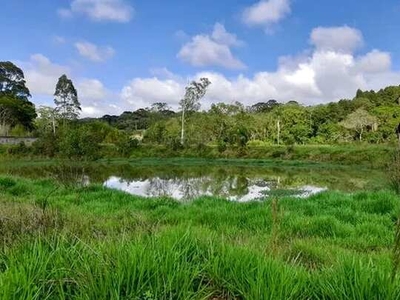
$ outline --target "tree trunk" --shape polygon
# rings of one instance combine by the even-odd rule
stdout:
[[[279,146],[280,144],[280,121],[278,118],[277,125],[277,142]]]
[[[183,146],[184,142],[184,133],[185,135],[184,129],[185,113],[185,109],[183,106],[182,110],[182,114],[181,127],[181,143]]]
[[[55,123],[55,119],[53,115],[52,120],[52,125],[53,133],[55,136],[56,132]]]

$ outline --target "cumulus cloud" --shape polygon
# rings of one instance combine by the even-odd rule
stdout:
[[[352,53],[364,44],[362,32],[357,29],[346,26],[342,26],[340,27],[320,27],[313,29],[311,35],[310,40],[311,44],[315,46],[319,50],[324,50],[337,51],[349,53]]]
[[[53,105],[53,95],[55,91],[55,87],[60,76],[65,74],[72,79],[78,92],[79,101],[81,102],[82,112],[81,117],[96,117],[111,113],[118,114],[123,111],[122,102],[118,100],[116,104],[108,102],[112,99],[119,99],[118,95],[114,94],[106,88],[100,80],[91,78],[83,78],[75,77],[69,66],[60,65],[53,62],[48,58],[42,54],[33,54],[28,62],[19,62],[18,64],[24,69],[27,85],[31,92],[33,102],[38,105]]]
[[[78,94],[81,105],[82,110],[81,115],[83,117],[98,117],[107,114],[118,114],[122,112],[122,108],[113,104],[109,102],[113,99],[117,98],[117,96],[107,89],[100,80],[96,79],[88,78],[79,79],[77,85]]]
[[[77,87],[77,88],[79,92],[79,96],[82,98],[90,100],[102,100],[106,98],[108,93],[108,92],[105,88],[102,82],[97,79],[93,79],[83,78],[79,83]]]
[[[22,65],[24,70],[28,88],[29,88],[32,94],[45,95],[53,95],[54,93],[56,84],[58,79],[61,75],[70,73],[70,68],[66,66],[56,64],[52,62],[45,56],[41,54],[33,54],[28,62],[23,62]]]
[[[128,1],[122,0],[73,0],[71,3],[69,8],[62,8],[57,11],[59,15],[64,18],[69,18],[77,14],[85,15],[94,21],[108,21],[121,22],[123,23],[128,22],[132,19],[134,12],[133,8]]]
[[[353,35],[354,39],[345,39],[348,41],[352,40],[351,47],[344,47],[340,40],[336,40],[337,36],[328,31],[331,38],[330,44],[319,38],[326,34],[317,35],[315,46],[311,51],[304,52],[299,55],[281,57],[278,62],[278,68],[274,71],[265,71],[256,73],[252,76],[239,75],[229,78],[222,74],[212,71],[195,74],[190,79],[209,78],[212,83],[206,96],[202,101],[202,107],[206,109],[213,103],[220,102],[231,103],[239,101],[246,105],[251,105],[258,102],[274,99],[283,102],[295,100],[307,105],[330,102],[346,98],[353,98],[358,88],[366,90],[373,89],[377,90],[386,86],[400,84],[400,72],[392,70],[391,57],[389,53],[376,50],[357,56],[353,51],[360,45],[362,35],[355,29],[351,31],[358,34]],[[168,102],[174,109],[178,109],[178,101],[183,97],[186,81],[179,77],[170,75],[163,80],[161,76],[152,78],[136,78],[122,92],[123,100],[136,105],[135,108],[144,107],[154,102]],[[315,30],[311,34],[311,40],[315,35]]]
[[[115,53],[115,51],[112,47],[108,46],[101,47],[89,42],[76,42],[75,46],[81,56],[95,62],[103,62],[113,57]]]
[[[360,57],[357,62],[357,66],[362,72],[369,73],[376,73],[385,72],[385,71],[390,69],[391,67],[391,57],[390,53],[386,52],[383,52],[375,49],[364,56]]]
[[[177,107],[180,100],[183,96],[184,90],[184,85],[182,80],[176,79],[160,79],[156,77],[151,78],[135,78],[121,90],[121,98],[130,108],[130,110],[147,107],[156,102],[165,102],[175,107]]]
[[[290,14],[291,10],[290,4],[290,0],[262,0],[245,9],[242,16],[242,19],[244,23],[250,26],[258,26],[265,27],[266,31],[270,31],[272,25],[279,23],[282,20],[288,15]]]
[[[197,67],[214,66],[218,66],[230,69],[241,69],[245,68],[244,63],[232,55],[231,47],[243,45],[243,42],[238,39],[237,36],[226,31],[225,27],[221,23],[216,23],[211,34],[202,34],[192,37],[191,41],[184,45],[179,52],[177,56],[183,61]]]

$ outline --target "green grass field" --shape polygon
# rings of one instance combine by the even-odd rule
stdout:
[[[395,224],[400,211],[400,201],[394,193],[387,191],[347,194],[328,192],[307,199],[277,198],[265,202],[236,203],[214,198],[203,198],[191,203],[179,203],[170,199],[144,199],[96,186],[82,187],[60,186],[50,180],[30,180],[13,177],[0,177],[0,299],[267,299],[400,299],[400,274],[394,271],[397,260],[393,253]]]

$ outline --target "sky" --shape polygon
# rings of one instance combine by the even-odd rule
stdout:
[[[0,60],[13,62],[23,69],[35,105],[53,105],[53,95],[57,80],[63,73],[71,78],[77,88],[83,117],[97,117],[106,114],[115,114],[147,107],[156,102],[165,102],[177,110],[187,82],[207,76],[212,83],[206,96],[202,101],[202,109],[208,109],[212,103],[241,101],[246,106],[271,99],[281,102],[295,100],[307,106],[354,97],[357,89],[379,89],[389,85],[400,85],[400,0],[394,0],[165,0],[0,0],[1,7],[0,25],[3,29],[1,35]]]

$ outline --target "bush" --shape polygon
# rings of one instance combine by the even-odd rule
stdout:
[[[222,153],[226,151],[227,149],[227,145],[224,141],[220,141],[222,142],[219,142],[217,148],[219,153]]]
[[[36,155],[41,155],[49,157],[53,157],[58,153],[59,149],[59,141],[58,137],[53,134],[52,132],[47,132],[49,133],[44,134],[36,141],[32,144],[33,152]]]
[[[7,153],[11,155],[25,155],[29,153],[31,149],[32,148],[27,147],[24,142],[21,142],[17,145],[10,146],[7,150]]]
[[[70,158],[80,159],[85,158],[85,159],[94,160],[100,158],[100,144],[102,141],[102,137],[97,130],[89,125],[84,125],[75,127],[69,129],[61,135],[60,140],[60,151],[61,155]]]
[[[181,143],[179,139],[171,139],[170,143],[169,144],[170,148],[174,151],[176,151],[183,150],[184,148],[184,147]]]
[[[129,156],[130,154],[133,150],[138,148],[140,144],[140,142],[139,140],[135,138],[131,138],[128,134],[124,134],[120,136],[118,141],[116,143],[118,153],[124,156]]]
[[[11,129],[11,136],[22,137],[26,136],[27,134],[26,130],[25,129],[22,125],[19,124],[17,125]]]

